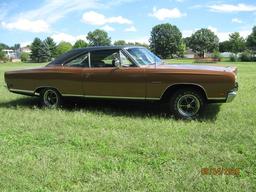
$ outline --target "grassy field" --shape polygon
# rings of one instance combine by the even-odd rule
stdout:
[[[0,191],[154,191],[256,191],[256,63],[235,63],[239,70],[239,80],[240,84],[238,96],[232,103],[208,106],[204,117],[197,121],[181,121],[170,118],[159,105],[134,102],[90,101],[84,102],[80,100],[70,102],[61,109],[56,110],[42,109],[37,105],[38,99],[9,93],[4,87],[3,75],[4,71],[37,66],[36,64],[8,64],[0,64]],[[240,176],[226,175],[201,175],[201,168],[222,168],[240,168]],[[230,65],[226,61],[223,65]]]

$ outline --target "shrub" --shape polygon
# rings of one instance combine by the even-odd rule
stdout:
[[[1,49],[0,52],[0,60],[1,62],[5,62],[9,60],[8,59],[5,55],[5,54]]]
[[[240,60],[243,61],[248,61],[246,62],[251,61],[253,60],[253,56],[251,52],[247,50],[243,52],[242,52],[239,57]]]
[[[230,61],[233,62],[239,61],[238,60],[238,59],[237,55],[234,54],[230,54]]]
[[[220,61],[221,60],[221,56],[219,51],[214,50],[214,51],[211,56],[214,60],[216,60]]]
[[[30,58],[30,54],[25,52],[22,52],[20,57],[22,62],[28,62]]]

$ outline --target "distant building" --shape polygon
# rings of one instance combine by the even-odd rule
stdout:
[[[224,52],[220,53],[221,57],[227,58],[231,56],[230,55],[233,53],[229,52]]]
[[[188,58],[191,59],[195,57],[195,53],[191,50],[193,49],[187,49],[184,55],[184,58]]]
[[[17,55],[15,51],[11,49],[4,49],[1,51],[3,51],[5,55],[9,60],[13,59],[17,59]]]
[[[22,47],[21,49],[20,47],[20,52],[31,53],[31,49],[28,47]]]

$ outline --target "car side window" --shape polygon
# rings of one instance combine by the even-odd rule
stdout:
[[[121,63],[121,67],[136,67],[136,65],[126,56],[124,54],[121,50],[120,53],[120,57]]]
[[[64,64],[64,66],[71,67],[89,67],[89,60],[88,53],[81,55]]]
[[[97,51],[92,51],[90,54],[91,63],[91,67],[115,67],[119,62],[120,64],[119,51],[120,50],[101,50]]]

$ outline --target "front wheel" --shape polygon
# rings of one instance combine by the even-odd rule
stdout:
[[[181,89],[183,90],[178,90],[172,97],[170,101],[170,108],[176,118],[183,119],[194,119],[199,116],[199,115],[202,111],[205,105],[205,100],[203,96],[199,91],[187,89]]]
[[[48,89],[44,89],[41,93],[41,101],[43,106],[50,108],[56,108],[60,106],[61,104],[61,96],[57,90],[50,88],[46,88]]]

